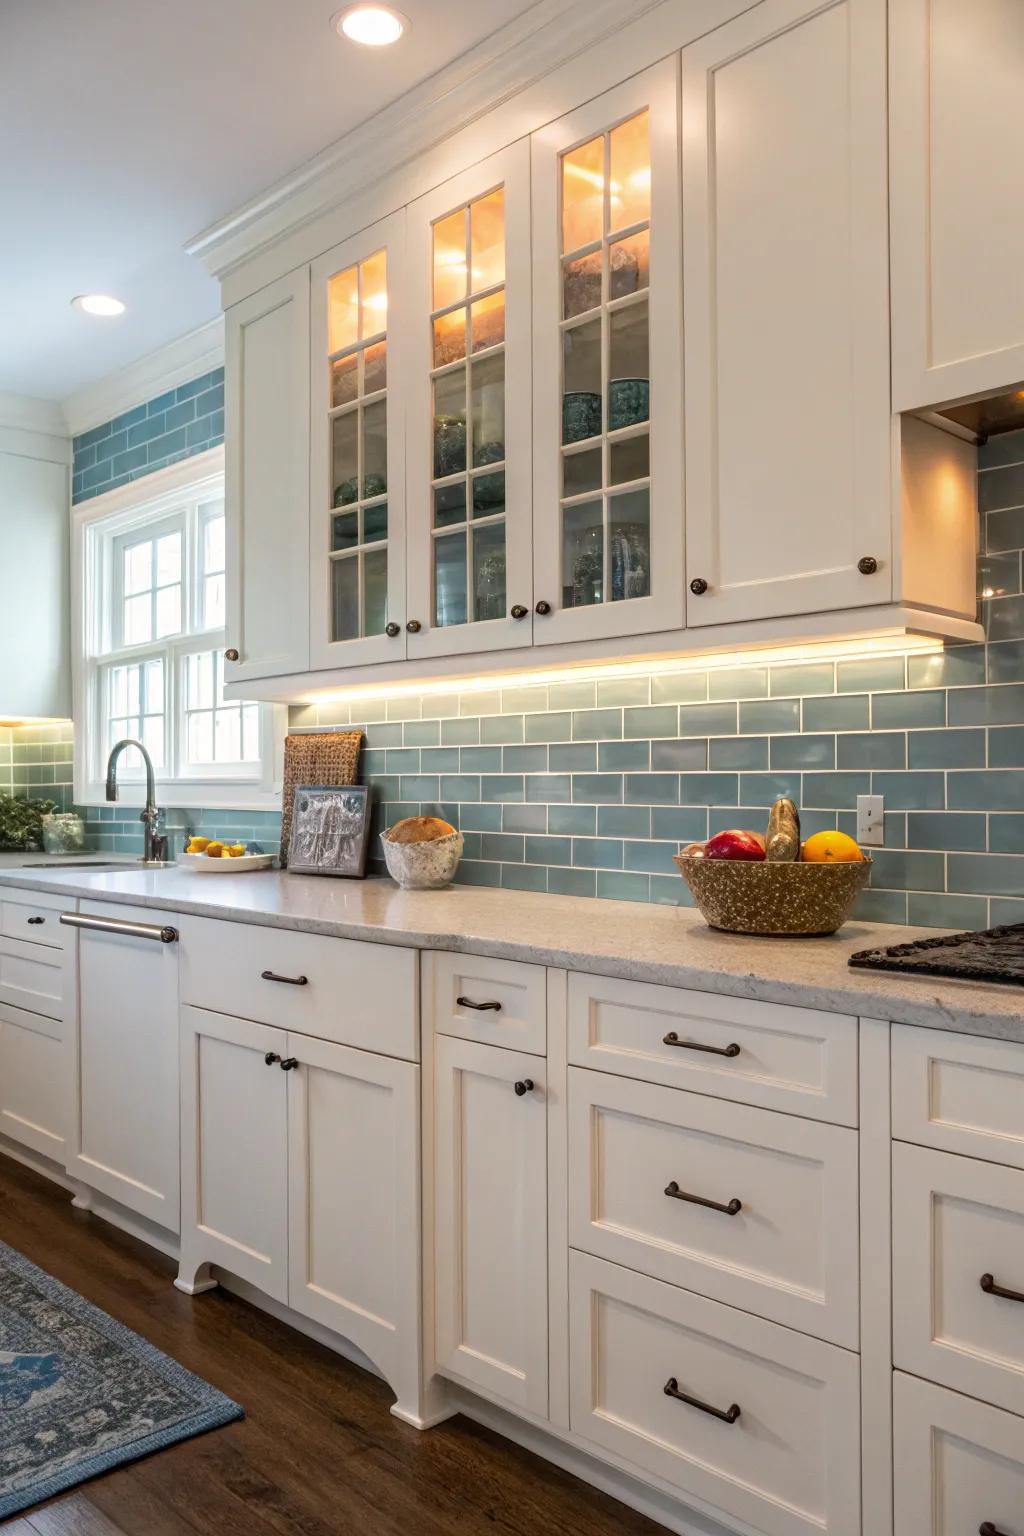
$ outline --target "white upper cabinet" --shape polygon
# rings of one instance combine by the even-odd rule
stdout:
[[[535,133],[532,143],[534,304],[534,582],[537,644],[596,639],[678,628],[682,623],[681,301],[677,59],[669,59]]]
[[[313,263],[311,276],[310,591],[310,658],[313,669],[400,660],[405,657],[405,492],[402,326],[394,323],[393,301],[403,282],[405,215],[400,211],[331,250]]]
[[[530,257],[529,144],[524,139],[433,190],[409,207],[409,285],[405,316],[410,338],[406,464],[409,501],[408,656],[441,656],[527,646],[531,643],[530,482]]]
[[[226,397],[227,632],[229,645],[226,683],[306,672],[309,664],[308,632],[304,621],[308,592],[309,408],[309,268],[305,267],[271,284],[226,311]]]
[[[1024,76],[1024,6],[1013,0],[890,0],[891,67],[890,74],[894,408],[914,409],[1018,383],[1024,376],[1024,163],[1017,132]]]
[[[688,625],[693,626],[825,611],[888,601],[892,593],[886,171],[885,0],[811,4],[806,0],[768,0],[686,48],[682,56],[686,498]],[[865,557],[878,563],[875,573],[862,574],[857,563]]]

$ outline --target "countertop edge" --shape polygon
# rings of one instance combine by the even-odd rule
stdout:
[[[914,984],[922,989],[919,1000],[898,997],[866,980],[885,973],[857,973],[858,985],[848,986],[773,979],[756,974],[722,971],[680,962],[661,962],[598,954],[582,949],[542,947],[528,941],[424,930],[413,927],[382,927],[379,923],[303,918],[269,911],[260,913],[151,893],[100,891],[71,876],[60,881],[60,893],[74,899],[149,908],[175,914],[430,951],[442,951],[537,964],[620,979],[651,983],[922,1027],[1024,1042],[1024,1016],[987,1013],[975,1005],[965,1013],[929,989],[929,979],[919,977]],[[20,870],[0,873],[0,886],[54,894],[54,880],[42,880]],[[971,983],[943,982],[945,988],[964,989],[964,1002],[979,989]]]

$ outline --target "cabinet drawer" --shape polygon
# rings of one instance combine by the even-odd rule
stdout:
[[[0,1004],[0,1133],[59,1163],[64,1163],[66,1110],[62,1044],[58,1027],[46,1018]]]
[[[1024,1044],[921,1028],[895,1026],[892,1034],[893,1135],[899,1139],[1024,1168]]]
[[[0,935],[60,949],[64,947],[66,930],[60,927],[59,918],[61,911],[74,909],[75,902],[65,897],[51,896],[45,893],[3,893],[0,897]]]
[[[1024,1173],[916,1147],[894,1146],[893,1189],[894,1235],[894,1357],[898,1367],[1024,1415]],[[992,1284],[1012,1293],[1008,1298],[989,1288]]]
[[[413,1061],[419,1057],[417,955],[415,950],[236,923],[188,919],[181,924],[181,999],[190,1005]]]
[[[897,1372],[894,1378],[895,1536],[973,1536],[981,1530],[994,1536],[1024,1536],[1024,1423],[1006,1413]]]
[[[425,991],[431,1001],[433,1025],[435,1032],[540,1055],[546,1055],[546,970],[541,966],[444,952],[424,955]]]
[[[573,1068],[569,1072],[569,1163],[570,1241],[575,1247],[851,1348],[858,1346],[858,1140],[856,1131],[707,1099],[698,1095]],[[715,1207],[685,1199],[684,1194],[715,1202]]]
[[[857,1124],[857,1020],[849,1016],[694,991],[575,973],[569,975],[568,1000],[569,1061],[578,1065],[845,1125]]]
[[[62,951],[19,939],[0,937],[0,1001],[57,1020],[62,1017]]]
[[[571,1428],[685,1495],[693,1496],[771,1536],[860,1536],[858,1359],[854,1354],[575,1251],[570,1256]],[[689,1405],[665,1391],[669,1383],[704,1406]],[[732,1423],[721,1417],[735,1405],[740,1411]]]

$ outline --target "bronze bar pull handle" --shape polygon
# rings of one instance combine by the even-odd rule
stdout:
[[[734,1403],[726,1410],[722,1410],[689,1395],[680,1390],[677,1379],[673,1377],[668,1380],[663,1389],[665,1394],[675,1399],[695,1408],[728,1424],[733,1424],[740,1418],[741,1410],[740,1406]]]
[[[456,1000],[458,1006],[463,1007],[477,1011],[501,1011],[502,1005],[499,1001],[487,1001],[479,1003],[473,1001],[464,996],[459,996]]]
[[[742,1210],[742,1202],[737,1198],[733,1198],[727,1203],[722,1203],[681,1190],[677,1182],[673,1179],[666,1187],[664,1192],[666,1196],[734,1216]]]
[[[1024,1303],[1024,1293],[1005,1288],[997,1284],[992,1274],[986,1273],[981,1276],[979,1284],[981,1289],[987,1294],[1020,1303]]]
[[[986,1521],[980,1525],[978,1536],[1004,1536],[992,1522]]]
[[[718,1047],[680,1039],[675,1031],[671,1031],[663,1037],[663,1044],[711,1054],[716,1054],[733,1059],[740,1054],[741,1047],[735,1043],[731,1043],[725,1047]]]
[[[265,970],[261,972],[261,979],[281,983],[299,986],[303,986],[308,985],[308,978],[304,975],[293,977],[282,975],[269,970]]]

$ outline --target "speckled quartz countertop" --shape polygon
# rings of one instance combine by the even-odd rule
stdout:
[[[846,960],[852,952],[936,935],[936,931],[852,921],[835,937],[812,939],[758,939],[714,932],[690,909],[459,886],[436,892],[402,892],[386,879],[354,882],[269,871],[234,875],[198,875],[189,870],[89,869],[0,868],[0,893],[5,885],[167,911],[388,944],[480,954],[733,995],[1024,1041],[1024,989],[849,970]]]

